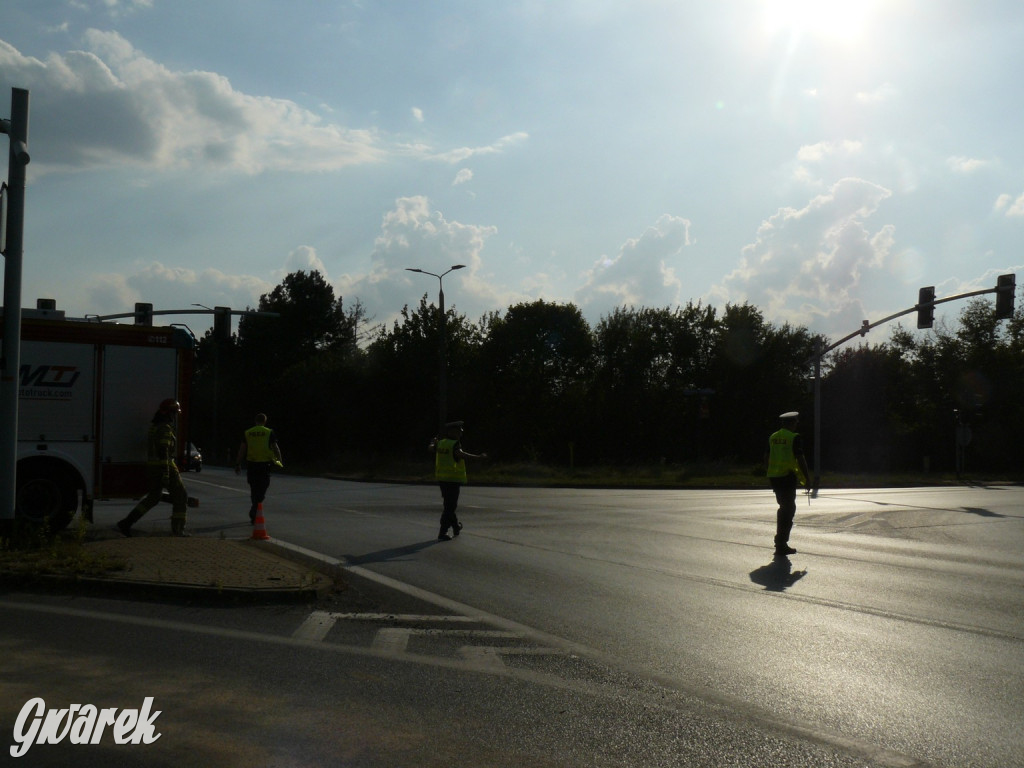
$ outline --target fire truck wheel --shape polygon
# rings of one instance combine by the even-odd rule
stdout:
[[[43,465],[29,466],[19,469],[17,480],[16,501],[16,513],[18,517],[30,523],[40,525],[46,524],[52,531],[63,530],[71,520],[77,507],[77,490],[70,473],[64,470]]]

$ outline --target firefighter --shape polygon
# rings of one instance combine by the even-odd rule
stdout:
[[[147,467],[148,492],[124,519],[115,524],[124,536],[131,536],[131,528],[136,522],[162,499],[164,488],[172,505],[171,530],[173,536],[189,536],[186,530],[188,496],[174,460],[177,442],[175,431],[175,421],[181,410],[177,399],[167,399],[161,402],[153,418],[148,432]]]
[[[800,435],[795,432],[799,419],[799,412],[792,411],[780,414],[781,427],[769,437],[768,463],[767,474],[778,504],[776,533],[774,541],[776,557],[784,557],[797,551],[788,544],[796,509],[796,497],[797,485],[807,485],[809,473],[804,454]]]

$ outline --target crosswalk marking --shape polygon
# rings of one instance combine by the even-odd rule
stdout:
[[[454,623],[471,623],[477,620],[467,616],[458,615],[418,614],[361,613],[336,613],[314,612],[314,615],[320,613],[338,620],[377,621],[398,621],[410,623],[429,622]]]
[[[562,656],[569,655],[567,651],[551,648],[490,646],[461,646],[458,654],[468,661],[483,668],[496,669],[505,667],[503,656]]]
[[[564,655],[564,651],[552,648],[493,645],[494,640],[520,641],[528,638],[523,632],[488,629],[456,628],[461,624],[480,623],[478,619],[460,615],[361,613],[338,613],[314,610],[293,633],[293,638],[313,642],[323,642],[337,621],[351,621],[414,625],[433,624],[438,626],[389,626],[378,629],[371,644],[374,649],[381,652],[399,654],[407,653],[411,639],[415,637],[460,638],[482,643],[461,645],[456,653],[470,664],[481,669],[497,670],[505,666],[504,657],[514,655]],[[492,640],[492,644],[483,643]]]
[[[374,649],[392,653],[404,653],[407,647],[410,633],[408,629],[402,628],[383,628],[377,632],[372,645]]]
[[[496,670],[505,668],[504,662],[494,647],[476,646],[464,646],[459,649],[459,654],[468,662],[479,668]]]
[[[406,623],[425,623],[430,622],[453,623],[470,623],[475,621],[469,617],[454,615],[423,615],[401,614],[371,613],[337,613],[321,611],[314,611],[306,619],[293,633],[293,638],[317,642],[322,641],[327,635],[338,620],[357,621],[394,621]]]
[[[373,645],[375,649],[396,652],[405,652],[410,639],[415,636],[461,637],[482,638],[510,638],[515,639],[523,637],[518,633],[495,630],[453,630],[409,628],[393,628],[382,628],[377,633]]]
[[[308,616],[304,622],[293,632],[293,638],[317,642],[323,640],[334,625],[335,620],[331,618],[329,614],[322,612],[314,612]]]

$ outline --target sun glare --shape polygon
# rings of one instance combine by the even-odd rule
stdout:
[[[764,0],[764,21],[766,29],[769,33],[787,32],[844,42],[855,42],[863,35],[866,28],[872,5],[868,0],[853,1],[849,0]]]

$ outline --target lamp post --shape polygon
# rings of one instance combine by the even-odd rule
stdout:
[[[439,329],[440,333],[439,354],[439,426],[438,435],[444,435],[444,428],[447,418],[447,377],[446,373],[447,363],[446,319],[443,288],[443,277],[453,271],[463,269],[466,265],[456,264],[440,275],[416,268],[407,268],[406,271],[414,272],[429,275],[437,278],[439,282],[439,306],[440,318]]]

